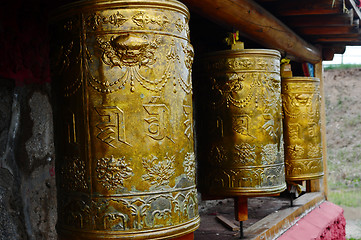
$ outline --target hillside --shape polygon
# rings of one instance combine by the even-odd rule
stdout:
[[[331,188],[348,187],[359,187],[361,178],[361,89],[361,69],[340,69],[325,71],[324,79],[325,83],[326,110],[327,128],[328,161],[329,179],[329,185]]]
[[[337,69],[335,70],[327,70],[324,75],[325,91],[327,129],[328,163],[328,172],[329,200],[343,207],[345,211],[344,213],[347,222],[346,227],[347,238],[361,239],[361,219],[360,215],[361,209],[361,69]]]

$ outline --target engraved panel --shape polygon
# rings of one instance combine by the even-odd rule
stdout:
[[[308,130],[307,128],[308,132],[308,135],[312,138],[316,137],[317,135],[317,129],[318,125],[315,123],[309,123],[308,126]]]
[[[127,145],[131,145],[126,141],[125,128],[125,119],[123,110],[116,106],[104,106],[100,107],[96,107],[95,109],[99,116],[101,116],[101,122],[95,126],[101,131],[97,134],[97,138],[106,144],[114,148],[118,147],[119,143],[123,143]]]
[[[168,116],[168,111],[169,111],[168,107],[164,104],[159,102],[161,97],[157,96],[153,96],[149,103],[147,104],[143,104],[143,106],[145,110],[148,115],[144,120],[147,124],[147,136],[155,140],[163,140],[166,136],[169,140],[173,141],[170,136],[168,136],[167,126]]]
[[[119,27],[125,23],[128,19],[118,11],[110,15],[106,16],[105,16],[98,12],[96,12],[92,14],[87,17],[86,22],[87,27],[88,27],[93,30],[97,30],[99,28],[104,24],[110,24],[114,26]]]
[[[278,164],[278,165],[263,167],[251,168],[235,169],[221,170],[216,170],[209,174],[209,176],[215,176],[212,179],[210,184],[212,188],[218,189],[221,188],[226,188],[234,194],[244,192],[244,195],[253,195],[252,191],[261,192],[263,187],[268,187],[276,185],[279,185],[282,190],[284,183],[284,173],[285,175],[283,164]],[[226,189],[220,189],[219,192],[222,192]],[[242,189],[245,188],[250,192],[248,192]],[[256,188],[250,191],[249,188]]]
[[[184,122],[185,129],[184,131],[184,135],[190,140],[194,139],[193,138],[193,122],[191,116],[192,118],[192,106],[187,105],[183,105],[184,114],[186,118],[186,120]]]
[[[323,171],[322,162],[322,158],[318,158],[316,159],[303,159],[298,161],[286,162],[286,175],[293,176],[298,176],[299,179],[306,178],[318,178],[321,171],[322,172]]]
[[[69,215],[62,214],[60,219],[70,229],[74,228],[88,230],[121,231],[128,234],[135,230],[148,230],[154,228],[171,227],[174,223],[178,223],[180,218],[184,218],[188,220],[192,219],[198,215],[197,200],[197,196],[196,192],[195,189],[184,191],[177,193],[172,193],[158,194],[146,197],[129,197],[106,199],[97,199],[85,201],[79,199],[70,201],[62,204],[61,208],[65,208],[69,210]]]
[[[246,115],[234,115],[232,118],[232,127],[234,131],[243,135],[248,136],[255,138],[255,137],[250,134],[249,130],[250,118],[249,116],[245,114]]]
[[[137,25],[143,28],[147,25],[150,24],[156,24],[162,27],[165,27],[168,23],[169,25],[169,21],[166,15],[159,15],[158,16],[154,15],[151,15],[147,13],[142,11],[137,13],[132,17],[132,21]]]
[[[300,124],[296,123],[289,123],[288,125],[288,129],[289,131],[288,132],[290,140],[299,140]]]

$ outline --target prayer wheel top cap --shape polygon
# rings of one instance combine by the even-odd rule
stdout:
[[[140,0],[86,0],[78,1],[71,3],[65,5],[61,7],[56,11],[57,13],[68,10],[74,8],[79,8],[79,7],[83,8],[90,7],[93,11],[94,5],[98,8],[110,8],[115,5],[117,8],[142,7],[153,7],[157,8],[162,7],[178,11],[184,14],[189,18],[190,16],[188,8],[182,3],[178,1],[174,0],[146,0],[148,1]]]
[[[279,51],[278,50],[268,49],[246,49],[242,50],[226,50],[213,52],[206,55],[204,56],[208,58],[214,56],[214,57],[218,56],[223,55],[230,57],[246,56],[251,55],[270,56],[281,57],[281,55]]]
[[[318,82],[320,81],[319,78],[312,77],[296,76],[294,77],[290,77],[282,78],[282,81],[294,82],[298,81],[307,82]]]

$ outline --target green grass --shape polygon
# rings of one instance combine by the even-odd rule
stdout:
[[[325,70],[336,69],[346,69],[357,68],[361,68],[361,64],[333,64],[329,65],[325,65]]]
[[[338,205],[350,207],[361,207],[361,188],[354,188],[356,189],[339,190],[333,191],[331,190],[328,195],[328,200]]]
[[[345,127],[356,127],[357,125],[361,123],[361,116],[359,113],[357,116],[351,117],[347,119],[345,119]]]

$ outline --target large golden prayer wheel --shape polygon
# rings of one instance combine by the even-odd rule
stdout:
[[[286,180],[309,180],[319,178],[323,176],[323,167],[322,156],[321,137],[320,128],[321,130],[320,111],[320,94],[319,79],[310,77],[293,77],[282,79],[282,92],[284,119],[284,132],[285,152]]]
[[[197,98],[199,108],[197,112],[197,124],[199,142],[200,168],[201,194],[220,196],[249,196],[270,195],[279,193],[286,188],[284,170],[284,161],[281,156],[283,151],[282,136],[281,94],[280,77],[280,52],[273,50],[255,50],[228,50],[214,53],[209,55],[202,60],[203,67],[198,88],[201,94]]]
[[[98,1],[80,1],[63,7],[53,17],[52,31],[53,87],[56,96],[55,109],[57,161],[58,213],[57,230],[61,239],[169,239],[193,232],[199,225],[197,194],[195,186],[195,162],[193,132],[191,70],[194,52],[189,40],[189,12],[183,4],[173,0],[150,0],[146,1],[132,0]]]

